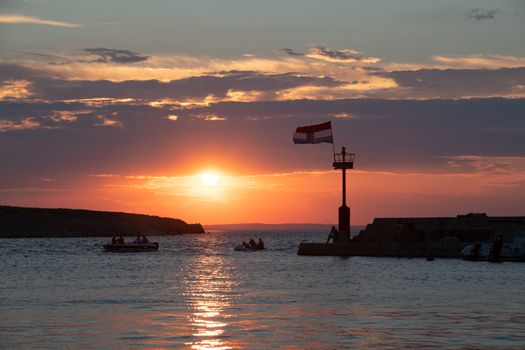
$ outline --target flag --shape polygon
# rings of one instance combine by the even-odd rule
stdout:
[[[293,140],[295,144],[315,144],[324,142],[333,144],[333,139],[331,126],[331,122],[329,121],[324,123],[315,125],[311,125],[297,128],[295,134],[294,132]]]

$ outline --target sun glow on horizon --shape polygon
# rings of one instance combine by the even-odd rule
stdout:
[[[209,187],[214,186],[219,182],[219,174],[213,171],[207,171],[202,173],[201,173],[200,177],[202,184]]]

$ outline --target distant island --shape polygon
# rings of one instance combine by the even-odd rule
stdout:
[[[95,237],[144,235],[172,235],[205,233],[203,227],[199,224],[189,224],[179,219],[139,214],[73,209],[64,209],[32,208],[8,206],[0,206],[0,238],[58,237]]]
[[[220,224],[204,225],[207,230],[278,230],[303,231],[305,230],[310,231],[329,232],[332,226],[338,224],[329,224],[307,223],[282,223],[276,224],[254,223],[240,223],[236,224]],[[356,233],[365,228],[365,225],[352,225],[352,231]]]

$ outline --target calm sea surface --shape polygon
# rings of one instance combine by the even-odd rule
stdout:
[[[103,238],[53,239],[0,239],[0,349],[45,349],[68,348],[97,349],[122,348],[265,349],[343,349],[348,348],[403,349],[525,349],[525,264],[515,263],[494,264],[456,260],[438,260],[353,257],[301,257],[296,255],[298,245],[302,240],[319,241],[326,239],[326,233],[268,232],[245,231],[152,238],[160,243],[161,251],[135,254],[104,253],[102,249]],[[259,252],[234,252],[234,245],[250,238],[262,237],[269,249]]]

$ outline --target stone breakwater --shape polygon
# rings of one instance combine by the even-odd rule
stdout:
[[[525,217],[521,216],[507,217],[491,217],[483,213],[473,213],[454,217],[400,218],[377,218],[349,242],[343,242],[327,244],[323,243],[302,243],[299,248],[298,255],[366,256],[389,257],[425,257],[448,258],[459,258],[461,250],[471,242],[490,242],[500,235],[504,242],[511,242],[516,235],[525,233]]]

